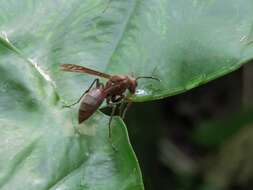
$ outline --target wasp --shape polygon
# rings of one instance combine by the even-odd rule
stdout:
[[[105,85],[100,82],[99,78],[97,78],[92,82],[90,86],[81,96],[76,102],[70,105],[64,107],[70,107],[80,102],[81,101],[79,109],[78,118],[79,125],[80,124],[89,118],[100,106],[105,99],[108,106],[112,106],[112,110],[111,115],[109,122],[109,138],[111,138],[111,126],[112,118],[115,113],[116,107],[120,102],[122,107],[124,102],[127,102],[127,106],[123,109],[123,112],[121,108],[120,115],[123,119],[126,113],[132,102],[131,100],[126,97],[126,90],[131,94],[135,94],[138,83],[137,82],[139,79],[144,78],[152,79],[160,81],[160,80],[154,77],[144,76],[139,77],[135,78],[131,76],[125,75],[111,75],[101,72],[85,67],[79,65],[71,64],[61,64],[59,68],[63,71],[84,73],[103,78],[108,79]]]

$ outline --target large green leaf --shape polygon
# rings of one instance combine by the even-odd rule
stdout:
[[[231,71],[239,67],[248,60],[252,58],[253,53],[252,44],[253,2],[249,0],[209,0],[205,1],[199,0],[148,0],[144,1],[138,0],[87,0],[83,1],[77,0],[44,1],[27,0],[17,1],[1,1],[1,11],[0,16],[1,30],[18,49],[22,49],[25,55],[37,61],[40,66],[51,76],[57,85],[57,90],[60,96],[69,102],[76,100],[92,80],[91,76],[58,72],[59,63],[75,63],[110,73],[117,73],[132,74],[136,76],[143,75],[153,75],[161,79],[161,83],[144,80],[140,81],[136,101],[150,100],[169,96],[187,90]]]
[[[77,108],[70,109],[63,109],[62,104],[71,102],[77,99],[93,80],[93,76],[60,72],[58,68],[60,63],[75,63],[110,73],[122,73],[137,76],[145,75],[158,77],[162,82],[144,80],[140,81],[134,101],[140,101],[156,99],[172,95],[187,90],[233,70],[252,58],[252,38],[253,2],[249,0],[145,0],[54,0],[14,0],[8,1],[0,0],[0,30],[1,34],[0,47],[0,122],[1,145],[0,150],[0,185],[2,189],[143,189],[137,162],[128,141],[124,125],[118,120],[114,121],[113,142],[119,152],[114,152],[107,137],[107,117],[99,113],[83,124],[78,127],[76,119]]]
[[[63,109],[59,102],[59,98],[52,85],[47,82],[42,76],[36,66],[31,63],[28,59],[19,55],[20,52],[12,46],[8,42],[1,39],[0,56],[1,63],[0,70],[1,91],[0,96],[0,137],[1,141],[0,150],[0,189],[5,190],[15,189],[15,190],[66,189],[72,190],[83,189],[87,190],[122,189],[143,189],[140,171],[137,161],[128,140],[126,128],[120,119],[115,119],[112,124],[113,130],[113,141],[110,142],[108,136],[108,117],[99,112],[84,124],[78,125],[76,119],[77,109]],[[114,145],[117,151],[113,150]]]

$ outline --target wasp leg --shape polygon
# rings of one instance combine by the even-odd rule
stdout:
[[[114,116],[117,106],[118,105],[113,105],[111,115],[109,121],[109,134],[108,132],[109,136],[110,140],[112,136],[112,130],[111,132],[112,128],[111,125],[113,116]]]
[[[115,96],[113,96],[111,101],[114,103],[118,104],[122,102],[122,101],[125,97],[122,93],[121,95]]]
[[[75,105],[80,102],[84,95],[89,92],[96,82],[96,87],[99,87],[100,85],[104,85],[103,84],[99,82],[99,79],[95,79],[90,86],[81,96],[77,101],[72,104],[68,105],[65,105],[62,107],[66,108],[64,107],[69,108]]]
[[[117,152],[117,150],[112,141],[112,124],[111,126],[113,116],[114,116],[117,106],[117,104],[113,104],[113,103],[108,106],[112,106],[112,110],[111,115],[109,121],[108,131],[109,139],[111,145],[114,151]]]
[[[123,100],[120,104],[119,109],[119,116],[122,117],[122,115],[124,108],[125,102]]]
[[[120,113],[120,115],[122,118],[124,120],[127,111],[130,107],[132,105],[132,101],[129,101],[124,109],[124,110],[122,109],[122,110],[120,110],[121,113]],[[123,110],[123,111],[122,110]]]
[[[112,117],[115,115],[116,109],[119,103],[121,103],[121,101],[124,97],[124,95],[119,95],[118,97],[116,96],[111,96],[106,99],[107,104],[112,107],[112,110],[109,122],[109,138],[111,138],[111,127]]]

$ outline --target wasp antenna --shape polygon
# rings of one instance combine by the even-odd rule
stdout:
[[[137,80],[142,79],[143,78],[156,80],[160,82],[161,82],[161,80],[155,77],[149,76],[140,76],[135,79]]]

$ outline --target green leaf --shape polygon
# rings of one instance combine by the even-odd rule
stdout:
[[[62,108],[63,103],[74,102],[90,84],[94,77],[80,74],[59,72],[60,63],[73,63],[83,65],[101,71],[118,74],[132,74],[136,76],[155,76],[162,81],[140,80],[134,101],[143,101],[156,99],[172,95],[187,90],[231,71],[239,67],[248,60],[252,59],[252,38],[253,2],[249,0],[205,0],[176,0],[110,0],[60,0],[56,1],[42,0],[19,0],[5,1],[1,0],[0,5],[0,92],[0,132],[1,136],[0,157],[0,183],[1,189],[136,189],[143,189],[138,165],[127,138],[125,127],[118,119],[114,121],[113,142],[119,151],[114,153],[107,137],[107,117],[99,112],[79,127],[76,120],[77,108],[68,110]]]
[[[10,2],[2,1],[0,17],[1,30],[15,46],[23,51],[25,55],[37,61],[41,68],[49,74],[56,84],[57,91],[61,97],[68,102],[72,102],[78,98],[91,82],[94,77],[81,74],[59,72],[58,66],[62,63],[73,63],[78,64],[109,73],[154,76],[160,78],[161,82],[141,79],[139,83],[135,101],[146,101],[170,96],[190,89],[234,70],[252,58],[253,53],[252,38],[253,4],[252,0],[220,0],[209,0],[205,1],[197,0],[149,0],[145,1],[137,0],[107,0],[88,0],[52,1],[44,0],[39,2],[32,0],[16,1]]]
[[[214,0],[203,1],[197,0],[191,0],[187,1],[183,0],[149,0],[147,1],[112,1],[108,8],[103,15],[95,19],[86,20],[93,23],[88,26],[83,28],[82,35],[77,35],[77,29],[81,22],[80,22],[70,28],[71,34],[67,33],[65,36],[61,36],[60,40],[64,39],[65,49],[55,62],[72,62],[91,67],[99,70],[117,74],[121,73],[125,74],[155,76],[161,79],[161,82],[145,80],[140,80],[135,101],[144,101],[162,98],[176,94],[190,89],[234,70],[240,67],[244,63],[252,58],[252,40],[253,2],[250,0],[244,0],[243,3],[239,0],[224,0],[220,1]],[[59,92],[65,100],[68,97],[78,97],[83,89],[83,81],[88,77],[60,73],[57,81],[63,92]],[[79,49],[78,46],[83,43],[86,44],[85,49]],[[70,36],[77,40],[68,42],[68,36]],[[62,55],[68,55],[71,51],[74,56],[70,58]],[[92,43],[95,37],[98,43]],[[66,84],[66,77],[70,81]]]
[[[46,81],[40,73],[37,66],[31,63],[30,60],[16,54],[15,48],[5,40],[1,38],[0,59],[0,84],[1,88],[0,99],[0,137],[1,141],[0,150],[0,187],[2,190],[17,189],[37,190],[42,189],[69,189],[73,190],[82,189],[88,190],[121,189],[144,189],[138,164],[128,139],[126,128],[120,119],[114,119],[112,124],[113,130],[113,142],[110,142],[108,136],[108,117],[99,112],[93,117],[82,125],[78,125],[76,120],[77,108],[73,109],[63,109],[59,102],[59,98],[52,85]],[[113,150],[112,144],[117,150]]]

